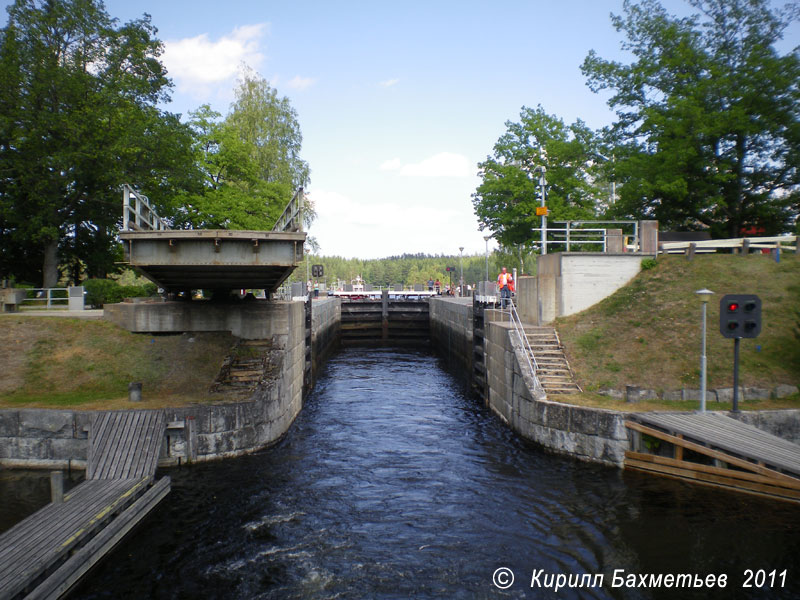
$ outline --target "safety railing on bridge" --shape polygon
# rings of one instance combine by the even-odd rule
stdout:
[[[123,184],[123,226],[122,231],[146,231],[151,230],[155,231],[168,230],[170,229],[162,218],[157,215],[148,198],[134,189],[128,184]]]
[[[303,232],[303,215],[305,199],[304,191],[301,186],[297,190],[273,228],[273,231],[280,232]]]

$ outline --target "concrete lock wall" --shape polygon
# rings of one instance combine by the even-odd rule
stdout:
[[[268,313],[269,318],[258,326],[259,335],[273,339],[275,347],[279,349],[277,364],[278,376],[255,390],[251,398],[245,401],[211,405],[195,405],[165,410],[168,426],[167,433],[161,455],[162,464],[211,460],[249,453],[277,441],[288,429],[302,408],[305,364],[305,307],[303,302],[270,303],[269,309],[256,311],[260,321]],[[33,468],[84,468],[88,453],[88,433],[90,424],[97,412],[36,409],[0,410],[0,465]],[[324,353],[330,353],[335,346],[340,318],[338,299],[313,302],[312,339],[318,340],[313,356],[318,362]]]
[[[446,359],[450,368],[464,368],[468,374],[472,372],[473,352],[473,308],[471,299],[463,299],[431,298],[429,307],[431,343],[438,354]]]
[[[628,253],[615,254],[589,253],[550,254],[537,257],[537,274],[536,278],[520,277],[518,299],[520,316],[524,321],[536,324],[552,323],[557,317],[575,314],[597,303],[625,285],[639,273],[645,255]]]
[[[525,351],[512,333],[512,324],[490,320],[486,325],[487,335],[485,340],[489,407],[515,431],[524,437],[556,452],[570,455],[583,460],[621,467],[624,461],[624,452],[630,447],[624,423],[626,414],[608,410],[564,404],[547,400],[543,394],[538,396],[534,393],[533,374],[524,356]]]

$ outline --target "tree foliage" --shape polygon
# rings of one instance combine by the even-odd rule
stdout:
[[[800,202],[800,56],[797,49],[781,56],[775,48],[793,15],[771,9],[768,0],[689,0],[697,14],[683,18],[672,17],[656,0],[624,1],[624,15],[612,15],[612,24],[628,38],[622,46],[635,57],[629,65],[605,60],[590,51],[582,67],[592,91],[611,90],[609,105],[617,111],[618,121],[608,133],[610,142],[616,146],[614,172],[622,184],[617,216],[658,219],[665,228],[690,229],[709,228],[715,236],[739,236],[744,226],[753,226],[769,234],[787,231]]]
[[[599,172],[597,168],[597,143],[594,132],[579,120],[567,126],[560,118],[547,114],[540,105],[535,109],[523,107],[518,123],[507,121],[507,129],[494,146],[494,153],[479,165],[482,182],[473,195],[473,205],[482,230],[488,228],[502,245],[508,247],[519,245],[529,246],[538,238],[531,230],[540,226],[540,217],[536,217],[536,208],[541,203],[540,176],[534,169],[544,167],[546,171],[546,201],[550,218],[560,220],[586,219],[594,214],[597,199],[601,193],[597,186]]]
[[[264,79],[247,71],[236,91],[236,99],[226,117],[204,105],[192,112],[190,124],[195,134],[195,160],[202,175],[202,185],[182,196],[174,218],[177,225],[194,227],[261,230],[272,228],[296,188],[308,184],[309,167],[299,156],[302,138],[296,114],[286,97],[280,98]],[[307,226],[314,215],[311,206],[306,215]]]
[[[72,269],[75,278],[84,265],[92,275],[102,275],[113,268],[116,224],[120,218],[120,184],[128,180],[137,183],[157,203],[182,185],[182,174],[192,173],[190,131],[173,115],[159,111],[155,104],[168,100],[169,81],[158,57],[163,50],[148,16],[120,25],[109,17],[99,0],[18,0],[8,8],[9,22],[0,32],[0,153],[0,271],[48,286],[56,285],[59,263]]]
[[[442,289],[452,281],[453,286],[458,286],[462,267],[465,284],[474,285],[485,278],[486,264],[486,257],[482,255],[447,256],[443,255],[409,254],[378,259],[349,259],[337,256],[324,256],[312,255],[308,257],[309,265],[320,264],[324,266],[325,274],[324,280],[333,288],[337,282],[350,283],[357,277],[362,277],[365,283],[384,287],[398,285],[410,286],[417,285],[425,285],[429,279],[438,280],[442,283]],[[493,252],[488,256],[490,280],[496,278],[501,266],[506,266],[510,269],[517,266],[514,257],[498,252]],[[292,276],[291,281],[304,281],[306,274],[306,267],[299,267]],[[453,272],[446,271],[446,267],[455,267]]]

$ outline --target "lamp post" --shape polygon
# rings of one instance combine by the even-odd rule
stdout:
[[[546,198],[546,167],[542,165],[533,168],[532,173],[539,172],[540,174],[541,196],[541,206],[543,210],[542,213],[541,239],[542,249],[542,254],[547,254],[547,248],[546,244],[547,230]]]
[[[459,296],[463,296],[463,288],[464,284],[463,271],[463,252],[464,246],[459,247],[460,257],[460,273],[459,292]]]
[[[305,286],[307,294],[311,294],[310,293],[308,282],[310,281],[310,271],[309,273],[310,265],[309,261],[310,253],[310,248],[305,248],[306,259],[307,275],[306,277]]]
[[[486,274],[485,281],[489,281],[488,255],[488,240],[492,237],[490,236],[483,236],[484,241],[485,239],[486,245],[485,255],[486,263]]]
[[[705,288],[696,292],[702,302],[702,342],[701,365],[701,380],[700,403],[700,413],[706,412],[706,396],[707,368],[706,345],[706,336],[707,306],[709,301],[714,292]]]

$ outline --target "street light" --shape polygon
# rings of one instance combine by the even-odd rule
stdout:
[[[714,292],[705,288],[695,292],[699,297],[702,303],[702,343],[701,366],[701,381],[700,404],[700,413],[706,412],[706,394],[707,368],[706,345],[706,334],[707,306],[710,299]]]
[[[486,259],[486,274],[485,281],[489,282],[489,277],[488,256],[488,242],[491,237],[492,236],[483,236],[484,241],[485,239],[486,245],[485,255]]]
[[[546,241],[547,231],[546,195],[546,166],[541,165],[534,168],[531,173],[539,171],[540,175],[541,195],[542,219],[541,235],[542,247],[542,255],[547,253]]]
[[[463,251],[464,247],[459,247],[460,255],[460,277],[459,296],[463,296],[463,288],[464,284],[463,271]]]
[[[602,154],[598,152],[594,152],[594,155],[603,160],[612,163],[612,169],[611,190],[610,203],[609,207],[613,207],[615,205],[616,193],[616,183],[613,177],[613,173],[615,158],[613,153],[611,159]]]

